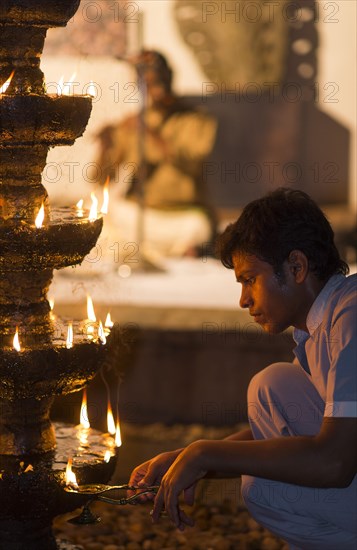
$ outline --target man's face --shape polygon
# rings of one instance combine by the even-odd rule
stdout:
[[[149,69],[144,72],[144,79],[146,86],[148,98],[149,106],[160,106],[164,101],[167,95],[167,92],[158,72]]]
[[[301,293],[293,275],[288,269],[287,262],[283,264],[284,270],[284,280],[279,279],[270,264],[259,259],[255,256],[236,253],[233,257],[234,270],[238,282],[242,283],[242,292],[240,302],[241,308],[249,308],[249,312],[257,323],[267,332],[275,334],[283,331],[290,326],[295,326],[301,312]]]

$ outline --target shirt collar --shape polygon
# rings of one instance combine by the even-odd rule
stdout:
[[[327,302],[332,294],[339,285],[345,280],[345,276],[341,274],[337,274],[330,277],[330,278],[317,296],[311,307],[307,316],[306,324],[308,331],[308,333],[302,330],[294,328],[293,336],[296,343],[298,344],[304,341],[313,334],[322,321]]]

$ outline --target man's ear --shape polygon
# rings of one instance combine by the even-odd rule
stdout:
[[[302,251],[298,250],[294,250],[290,252],[288,259],[288,268],[290,272],[291,272],[295,279],[296,283],[301,283],[305,280],[309,270],[309,266],[307,257]]]

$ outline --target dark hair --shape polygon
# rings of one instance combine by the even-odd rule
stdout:
[[[166,59],[160,52],[152,50],[142,50],[141,52],[133,61],[137,71],[144,71],[151,70],[158,74],[160,80],[164,86],[166,91],[169,92],[171,91],[172,80],[173,72]]]
[[[341,258],[334,242],[334,233],[330,224],[321,210],[313,200],[304,192],[287,188],[280,188],[262,197],[253,201],[246,206],[238,220],[234,223],[229,225],[218,239],[218,252],[222,262],[225,267],[232,269],[233,265],[232,257],[234,253],[252,254],[272,265],[276,274],[281,275],[283,262],[287,259],[292,250],[301,250],[306,256],[309,263],[309,269],[321,280],[326,280],[335,273],[341,273],[346,275],[349,271],[349,267]]]

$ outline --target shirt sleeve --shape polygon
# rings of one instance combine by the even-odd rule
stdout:
[[[356,361],[357,357],[357,335],[356,322],[357,318],[356,297],[356,293],[352,293],[348,296],[344,297],[337,306],[331,327],[328,344],[330,357],[330,366],[327,383],[327,396],[324,416],[333,417],[357,417],[357,376],[356,378],[357,365]]]

